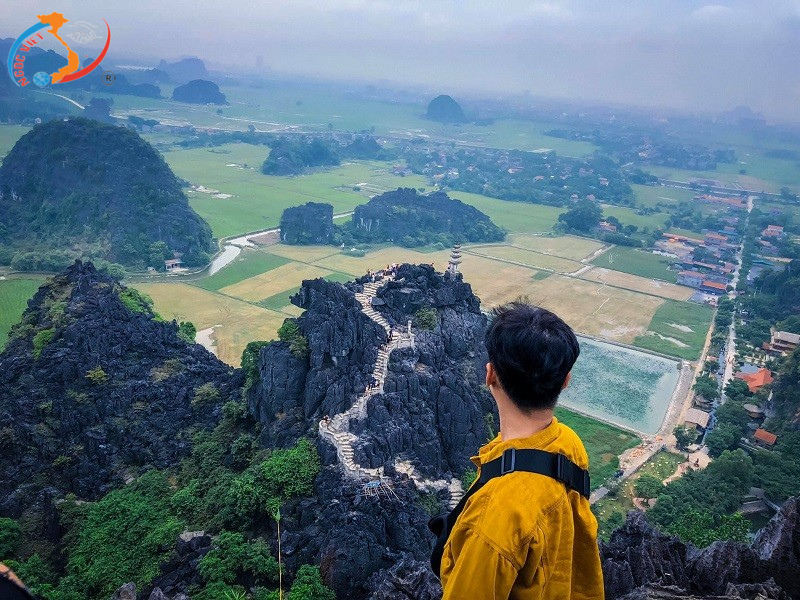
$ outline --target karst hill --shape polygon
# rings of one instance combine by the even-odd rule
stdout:
[[[207,223],[192,210],[177,178],[157,151],[132,130],[81,118],[39,124],[19,139],[0,166],[0,246],[15,256],[17,268],[51,270],[52,257],[67,264],[74,258],[94,258],[124,265],[135,270],[143,270],[148,266],[163,270],[165,260],[178,256],[186,266],[203,264],[213,250],[211,230]]]

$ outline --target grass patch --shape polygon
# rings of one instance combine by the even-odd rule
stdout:
[[[258,305],[268,309],[279,311],[288,305],[291,305],[290,298],[293,295],[297,293],[297,289],[293,288],[279,293],[257,302]]]
[[[477,194],[457,191],[447,191],[448,195],[471,205],[485,213],[495,224],[511,233],[530,233],[551,232],[560,214],[567,210],[562,207],[557,207],[503,200]]]
[[[18,322],[26,308],[28,300],[33,296],[45,280],[39,279],[8,279],[0,282],[0,351],[4,348],[7,341],[10,328]]]
[[[680,202],[685,201],[691,201],[697,192],[690,190],[660,186],[651,186],[632,184],[631,187],[636,196],[636,206],[657,209],[659,204],[664,205],[676,205]]]
[[[627,449],[636,446],[641,441],[637,436],[622,429],[588,417],[562,407],[558,407],[555,412],[558,420],[572,429],[577,433],[583,442],[590,459],[590,473],[592,489],[596,489],[619,468],[619,455]]]
[[[220,271],[208,277],[202,279],[193,284],[205,289],[215,291],[271,270],[290,262],[288,259],[272,254],[245,249],[239,257]]]
[[[713,311],[710,307],[693,303],[670,300],[665,300],[663,304],[657,309],[648,327],[648,333],[652,332],[657,335],[645,335],[639,336],[634,340],[633,344],[639,347],[690,360],[694,360],[698,358],[704,344],[711,321]],[[688,327],[691,331],[685,331],[672,325]],[[678,342],[662,338],[670,338]]]
[[[650,232],[656,229],[663,229],[667,220],[669,215],[665,213],[656,213],[648,215],[638,215],[635,210],[625,207],[610,205],[602,205],[603,213],[604,217],[614,216],[624,225],[634,225],[638,227],[640,234],[646,226]]]
[[[548,271],[537,271],[532,277],[533,282],[534,281],[538,281],[543,280],[548,278],[552,273]]]
[[[593,265],[601,267],[652,279],[659,279],[672,282],[675,280],[675,272],[668,269],[674,260],[647,252],[626,247],[614,247],[590,261]]]

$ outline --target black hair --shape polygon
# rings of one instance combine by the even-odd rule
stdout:
[[[491,363],[504,390],[517,407],[526,412],[538,409],[549,409],[554,407],[566,379],[580,353],[578,341],[572,329],[557,315],[548,310],[521,302],[513,302],[494,309],[491,314],[492,320],[486,332],[485,343]]]

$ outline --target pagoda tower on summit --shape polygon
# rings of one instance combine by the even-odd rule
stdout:
[[[448,262],[447,272],[453,274],[458,273],[459,264],[461,263],[461,247],[459,244],[455,244],[452,249],[450,258]]]

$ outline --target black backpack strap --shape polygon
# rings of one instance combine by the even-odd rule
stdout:
[[[437,538],[431,557],[431,566],[437,577],[440,575],[441,561],[446,543],[452,529],[470,497],[492,479],[516,471],[530,472],[548,476],[562,483],[569,489],[575,490],[588,499],[590,495],[590,479],[588,471],[579,467],[564,455],[533,449],[517,449],[511,448],[503,452],[502,456],[481,466],[481,474],[453,510],[448,514],[439,515],[429,520],[428,527]]]

